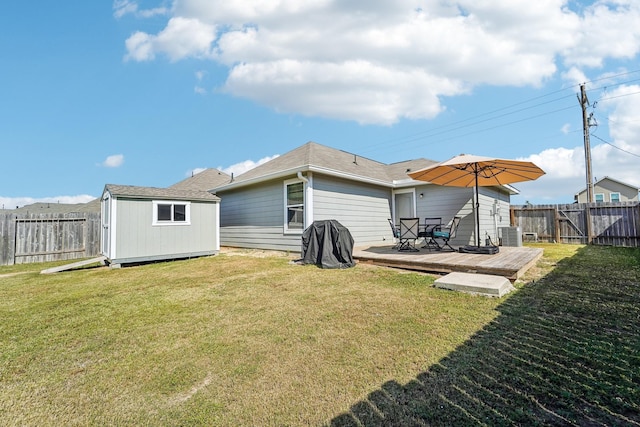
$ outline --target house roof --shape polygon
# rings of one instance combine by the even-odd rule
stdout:
[[[231,179],[231,176],[219,170],[211,168],[208,168],[203,171],[193,175],[177,183],[170,186],[169,188],[175,189],[186,190],[207,191],[219,186],[229,183]]]
[[[17,214],[62,214],[73,213],[96,212],[100,212],[100,199],[95,199],[87,203],[73,204],[38,202],[15,209],[10,209],[2,210],[2,212],[9,212]]]
[[[605,176],[594,183],[594,187],[595,186],[602,182],[606,180],[611,181],[635,190],[640,192],[640,188],[610,177],[609,176]],[[578,195],[586,192],[587,190],[588,189],[584,188],[583,189],[575,193],[575,196],[579,196]]]
[[[236,177],[228,184],[217,187],[216,190],[221,190],[233,188],[290,175],[299,172],[316,172],[391,187],[402,181],[411,181],[407,174],[407,170],[414,170],[428,166],[437,162],[426,159],[418,159],[395,163],[390,165],[363,157],[356,154],[336,149],[313,142],[309,142],[299,147],[271,160]]]
[[[108,191],[112,196],[121,197],[144,199],[177,200],[192,201],[202,201],[211,202],[220,200],[218,197],[206,191],[200,190],[189,190],[170,188],[163,188],[108,184],[105,187],[105,192]]]

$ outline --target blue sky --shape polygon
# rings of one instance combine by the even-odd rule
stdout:
[[[591,143],[593,176],[609,176],[640,187],[640,59],[640,1],[464,1],[298,0],[251,1],[247,0],[93,1],[70,0],[61,2],[6,2],[0,15],[0,154],[0,207],[11,208],[38,201],[83,202],[99,196],[106,183],[165,187],[203,168],[217,168],[237,174],[261,162],[312,141],[388,163],[420,157],[441,161],[461,153],[532,160],[548,173],[537,181],[515,185],[521,192],[512,203],[571,203],[574,193],[585,187],[582,117],[577,97],[580,83],[586,83],[593,120]]]

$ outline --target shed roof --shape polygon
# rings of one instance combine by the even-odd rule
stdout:
[[[177,200],[214,202],[220,200],[220,198],[206,191],[198,190],[190,190],[170,188],[163,188],[108,184],[105,187],[105,192],[108,191],[112,196],[121,197],[144,199]]]

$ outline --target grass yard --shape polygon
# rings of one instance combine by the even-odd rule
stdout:
[[[435,289],[432,276],[362,265],[346,270],[329,270],[291,264],[285,255],[258,256],[240,250],[206,258],[117,269],[93,268],[44,276],[38,272],[52,264],[0,267],[0,419],[3,425],[280,425],[467,425],[471,424],[572,425],[640,425],[640,251],[636,249],[545,245],[545,256],[517,291],[500,300]]]

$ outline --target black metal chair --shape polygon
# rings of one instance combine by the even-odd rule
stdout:
[[[442,218],[438,217],[425,217],[424,227],[423,231],[419,231],[419,237],[424,238],[424,243],[422,248],[433,249],[439,249],[439,246],[436,242],[433,237],[433,231],[437,228],[442,226]]]
[[[390,217],[388,220],[390,226],[392,230],[393,236],[395,240],[395,245],[394,243],[393,249],[397,249],[399,247],[400,241],[399,242],[400,236],[400,228],[394,224],[392,219]]]
[[[438,247],[437,251],[438,250],[442,250],[446,247],[455,252],[455,249],[449,245],[449,240],[455,238],[457,233],[458,226],[461,218],[456,216],[451,221],[449,225],[445,227],[439,226],[440,227],[435,227],[432,233],[434,241]],[[438,244],[436,240],[442,240],[442,244]]]
[[[400,218],[400,239],[398,247],[398,251],[408,251],[415,252],[420,250],[415,247],[415,242],[418,238],[419,230],[419,218]]]

